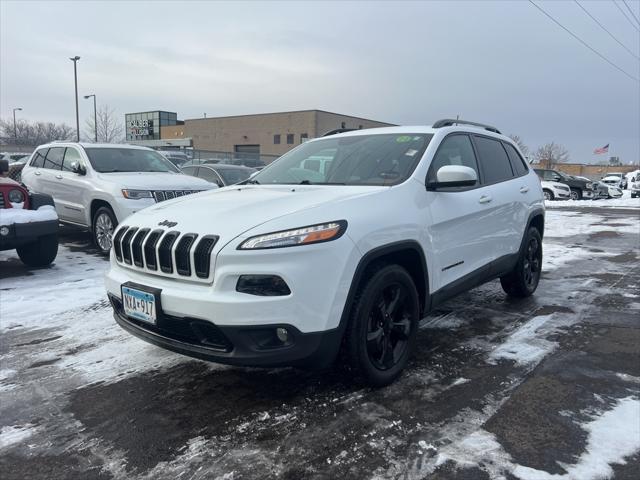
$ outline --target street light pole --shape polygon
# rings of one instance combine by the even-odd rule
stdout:
[[[13,111],[13,115],[14,133],[14,139],[17,146],[17,134],[16,121],[16,117],[15,112],[18,111],[22,111],[22,108],[14,108]]]
[[[99,142],[98,141],[97,117],[96,100],[96,96],[95,94],[91,94],[89,95],[85,95],[84,98],[87,99],[93,97],[94,107],[94,125],[95,139],[95,143]]]
[[[78,99],[77,76],[77,62],[80,58],[79,56],[71,57],[70,58],[74,63],[74,71],[75,93],[76,116],[77,143],[80,141],[79,128],[79,110]]]

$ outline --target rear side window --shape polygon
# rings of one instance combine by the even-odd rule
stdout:
[[[50,148],[45,158],[44,164],[44,168],[52,169],[57,170],[61,170],[63,161],[64,153],[65,148],[61,147],[53,147],[55,148]]]
[[[514,177],[510,162],[506,152],[500,141],[484,137],[476,136],[475,143],[478,151],[480,164],[484,175],[484,184],[490,184],[508,180]]]
[[[62,169],[65,171],[71,171],[71,163],[76,162],[81,163],[81,158],[79,152],[74,148],[70,148],[72,147],[66,149],[64,156],[63,164]]]
[[[452,135],[445,138],[440,145],[431,164],[428,175],[428,182],[436,181],[437,172],[441,167],[449,165],[458,165],[470,167],[475,171],[479,179],[478,167],[472,144],[470,138],[466,135]]]
[[[47,149],[46,148],[44,149],[40,149],[35,152],[31,161],[30,165],[34,167],[41,168],[44,164],[44,160],[47,153]]]
[[[197,176],[197,167],[193,166],[186,166],[188,167],[183,167],[181,171],[185,174],[192,176]]]
[[[505,142],[503,144],[506,150],[512,165],[514,171],[517,176],[521,176],[527,173],[528,169],[525,162],[514,147],[510,144]]]

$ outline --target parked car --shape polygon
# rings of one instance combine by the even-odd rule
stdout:
[[[608,174],[607,176],[603,177],[600,181],[605,184],[612,185],[621,189],[625,189],[627,184],[626,178],[622,176],[622,174],[616,175],[618,174]]]
[[[176,166],[179,167],[189,161],[190,161],[190,157],[186,154],[182,152],[173,150],[159,150],[157,151],[170,161]]]
[[[19,160],[28,158],[30,155],[30,153],[18,152],[3,152],[1,153],[0,154],[0,159],[5,160],[7,160],[11,165],[11,163],[19,161]]]
[[[196,159],[194,158],[183,164],[179,167],[182,169],[189,166],[194,166],[206,164],[213,164],[224,163],[221,159],[215,158],[198,158]]]
[[[117,224],[131,214],[160,201],[206,190],[216,187],[205,181],[181,174],[178,168],[160,154],[149,148],[116,144],[92,144],[58,142],[39,146],[23,170],[22,177],[24,183],[35,192],[49,194],[54,198],[60,221],[87,228],[92,232],[97,247],[105,254],[110,251],[112,234]]]
[[[594,187],[593,182],[581,179],[571,176],[559,171],[548,169],[534,169],[534,170],[542,180],[558,182],[568,185],[570,188],[571,199],[575,200],[588,199],[594,199]]]
[[[6,175],[10,178],[18,182],[22,181],[21,180],[21,172],[24,166],[28,160],[31,154],[25,153],[8,153],[6,152],[0,155],[1,158],[8,161],[9,169]]]
[[[640,171],[637,176],[632,176],[629,183],[629,187],[630,193],[632,198],[640,197]]]
[[[45,267],[54,261],[57,255],[58,245],[58,219],[51,196],[33,193],[29,193],[24,187],[14,180],[0,175],[0,251],[16,249],[18,256],[25,265],[32,267]],[[0,173],[5,174],[9,169],[8,161],[3,159],[0,163]]]
[[[395,127],[356,131],[310,140],[293,149],[239,187],[222,189],[153,206],[124,220],[115,233],[106,286],[116,321],[127,331],[151,343],[184,354],[223,363],[260,366],[294,365],[321,368],[332,363],[341,348],[356,377],[376,386],[387,385],[400,375],[416,342],[419,319],[448,298],[492,279],[500,278],[503,289],[512,297],[526,297],[534,293],[541,275],[544,202],[541,184],[511,140],[493,128],[457,120],[442,120],[430,127]],[[324,174],[303,168],[308,159],[327,149],[333,150],[332,166]]]
[[[564,184],[556,182],[541,180],[541,184],[545,200],[551,201],[552,200],[563,200],[570,199],[570,187]]]
[[[214,183],[220,187],[237,184],[246,180],[258,170],[241,166],[222,164],[205,164],[198,166],[188,166],[181,169],[183,173],[204,179],[209,182]]]
[[[620,198],[623,194],[623,190],[615,184],[607,183],[601,180],[598,184],[599,190],[604,190],[605,194],[601,197],[606,198]]]

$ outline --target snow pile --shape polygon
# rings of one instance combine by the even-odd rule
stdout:
[[[561,465],[568,472],[563,475],[554,475],[528,467],[518,465],[512,472],[522,480],[553,480],[568,479],[592,480],[610,478],[614,475],[611,464],[626,464],[625,457],[631,456],[640,449],[640,401],[632,397],[628,397],[618,401],[613,409],[605,412],[583,427],[589,434],[586,450],[580,457],[577,463],[573,465]]]
[[[32,223],[36,222],[45,221],[58,220],[58,216],[54,207],[49,205],[45,205],[35,210],[27,210],[15,208],[5,209],[0,209],[0,226],[6,226],[16,224]]]
[[[23,426],[4,426],[0,431],[0,450],[11,446],[21,442],[32,435],[38,429],[31,424],[27,424]]]
[[[489,355],[489,362],[494,363],[500,359],[512,360],[517,364],[523,366],[531,364],[536,364],[557,347],[557,343],[546,339],[545,337],[558,331],[559,327],[567,325],[567,321],[560,322],[554,319],[554,314],[535,317],[511,333],[504,343],[497,346]]]

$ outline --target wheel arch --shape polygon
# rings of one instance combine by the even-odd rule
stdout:
[[[344,331],[348,322],[356,295],[368,269],[375,263],[382,262],[399,265],[406,269],[413,280],[419,295],[421,315],[429,309],[429,279],[426,259],[423,249],[417,241],[400,241],[374,248],[365,254],[360,260],[354,273],[340,320],[339,328]]]
[[[93,220],[95,215],[99,208],[103,207],[107,207],[112,211],[115,217],[115,212],[113,208],[108,201],[101,199],[92,199],[90,206],[90,215],[88,224],[91,231],[93,231]]]

